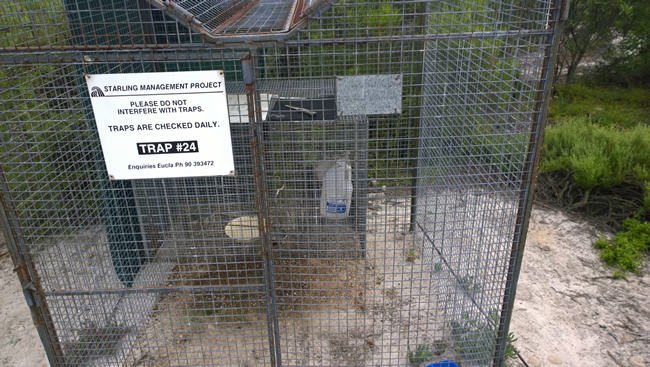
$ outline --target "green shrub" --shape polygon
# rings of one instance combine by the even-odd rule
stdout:
[[[411,351],[410,347],[407,347],[407,353],[409,362],[414,366],[418,366],[424,363],[430,362],[433,358],[433,353],[430,348],[429,344],[422,344],[417,347],[415,351]]]
[[[550,110],[550,118],[555,121],[563,121],[576,117],[588,117],[596,124],[607,127],[617,127],[630,128],[637,125],[650,124],[650,90],[638,88],[627,89],[612,87],[604,87],[581,84],[573,84],[569,86],[557,85]]]
[[[650,222],[641,222],[641,220],[634,218],[624,220],[622,230],[617,233],[615,237],[611,242],[601,236],[593,245],[602,251],[600,259],[608,265],[616,267],[619,277],[627,271],[639,274],[639,267],[642,261],[644,253],[650,251]]]
[[[608,196],[606,200],[611,215],[612,205],[629,206],[634,202],[631,213],[637,213],[636,218],[629,218],[617,223],[622,228],[611,243],[602,237],[593,245],[602,251],[601,258],[606,264],[617,267],[614,277],[624,277],[626,272],[638,273],[644,252],[648,250],[650,235],[650,225],[643,221],[650,212],[650,126],[645,122],[649,117],[638,118],[632,113],[623,113],[617,117],[622,123],[611,123],[610,117],[598,119],[585,111],[580,111],[586,104],[601,101],[608,103],[618,103],[629,111],[633,109],[629,106],[646,107],[650,96],[647,91],[633,90],[623,93],[618,90],[610,91],[592,90],[581,84],[565,89],[579,103],[568,107],[560,105],[559,111],[565,114],[569,111],[581,116],[575,117],[563,117],[562,121],[547,128],[540,172],[567,171],[572,173],[574,181],[581,187],[583,198],[579,204],[589,204],[591,192],[595,192],[602,196],[603,192]],[[617,196],[621,192],[626,192],[627,197]],[[639,202],[639,192],[643,196],[643,200]],[[634,186],[634,190],[624,189]]]
[[[646,183],[644,189],[644,210],[646,213],[650,213],[650,179],[649,181],[647,177],[646,179]]]
[[[577,183],[585,190],[589,190],[597,186],[608,188],[622,183],[626,181],[635,181],[641,183],[645,186],[650,174],[650,126],[639,125],[627,130],[622,130],[604,127],[592,123],[589,118],[583,117],[566,119],[562,123],[549,127],[546,132],[542,162],[540,168],[540,172],[549,172],[559,170],[568,170],[572,172]],[[650,200],[647,196],[650,190],[646,190],[646,201]]]
[[[465,312],[460,319],[451,321],[452,334],[456,351],[461,359],[475,361],[481,365],[488,365],[494,357],[494,352],[496,349],[496,326],[491,322],[472,317]]]
[[[478,362],[481,365],[489,365],[494,357],[494,352],[497,346],[496,341],[496,337],[498,334],[499,316],[497,311],[493,310],[490,314],[492,320],[483,320],[478,317],[472,317],[468,313],[464,313],[460,319],[451,321],[452,335],[454,339],[455,349],[461,358]],[[513,333],[509,332],[506,337],[505,341],[505,359],[511,359],[516,358],[518,352],[514,344],[518,340]]]
[[[518,357],[519,350],[518,352],[517,348],[513,344],[518,340],[512,332],[509,332],[507,336],[506,341],[505,356],[506,360],[510,359],[514,359]]]

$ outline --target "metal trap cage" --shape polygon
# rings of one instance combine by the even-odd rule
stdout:
[[[325,11],[330,6],[330,2],[319,0],[227,0],[223,1],[189,0],[151,0],[151,6],[165,11],[167,15],[206,38],[212,40],[231,41],[243,42],[278,41],[289,37],[298,30],[304,27],[310,18]]]
[[[0,54],[1,116],[0,181],[2,226],[28,304],[51,365],[60,366],[417,366],[449,359],[465,366],[502,365],[524,245],[561,24],[568,5],[561,0],[401,1],[269,1],[143,0],[133,1],[0,1]]]

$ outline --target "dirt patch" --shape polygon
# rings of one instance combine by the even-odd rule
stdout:
[[[519,339],[516,345],[530,366],[596,366],[617,365],[638,367],[650,364],[650,261],[644,262],[642,278],[632,275],[627,280],[616,280],[611,277],[613,271],[603,266],[592,244],[599,234],[598,228],[557,211],[536,208],[532,213],[512,321],[511,330]],[[524,366],[520,362],[511,364],[515,366]]]
[[[274,263],[274,286],[277,303],[279,338],[286,366],[355,366],[374,365],[389,360],[405,360],[407,355],[402,340],[412,340],[415,345],[434,342],[423,338],[432,328],[425,321],[432,316],[429,306],[436,303],[436,296],[422,290],[431,288],[430,280],[420,258],[414,255],[412,237],[405,235],[387,239],[384,235],[370,235],[367,242],[368,257],[360,259],[322,258],[277,258]],[[144,335],[163,335],[170,343],[155,347],[150,339],[139,337],[127,364],[153,366],[172,365],[189,358],[196,364],[209,364],[216,359],[227,365],[251,366],[268,364],[267,309],[262,263],[252,262],[226,265],[180,265],[168,281],[176,286],[206,287],[204,291],[170,293],[163,296],[156,306]]]
[[[352,303],[354,308],[363,311],[365,307],[364,295],[372,276],[372,267],[364,265],[367,261],[361,261],[325,259],[302,259],[298,260],[281,260],[276,271],[277,279],[275,284],[280,310],[289,310],[302,309],[307,307],[324,306],[329,307],[334,306],[347,307]]]
[[[642,277],[630,276],[627,281],[611,279],[611,270],[604,268],[591,244],[598,234],[598,228],[562,213],[537,207],[533,211],[511,328],[518,339],[516,346],[530,366],[593,366],[618,365],[638,367],[650,364],[650,264],[645,262]],[[345,366],[372,365],[397,358],[406,359],[404,351],[393,346],[395,340],[435,343],[420,336],[427,334],[418,329],[430,315],[416,307],[435,299],[417,298],[421,288],[430,287],[426,280],[412,276],[422,273],[418,253],[411,251],[409,238],[382,238],[371,231],[367,242],[377,244],[368,250],[373,263],[361,260],[307,259],[277,260],[276,275],[280,313],[287,315],[281,329],[282,348],[290,357],[286,365],[330,365]],[[247,366],[268,365],[266,310],[261,291],[253,289],[246,292],[203,291],[181,301],[181,294],[167,294],[158,302],[148,325],[148,335],[160,335],[173,329],[173,335],[136,341],[131,356],[132,365],[147,366],[194,364],[230,356],[222,362]],[[33,324],[9,256],[0,256],[0,366],[47,366],[44,352]],[[217,279],[222,284],[251,284],[262,281],[261,263],[252,267],[248,264],[223,267],[184,269],[187,284],[207,285]],[[208,337],[215,338],[220,350],[207,350],[200,341]],[[317,310],[309,300],[324,297],[331,301]],[[250,353],[244,355],[234,347],[244,340]],[[510,366],[524,366],[515,360]],[[336,270],[345,265],[345,274]],[[2,243],[0,254],[7,252]],[[441,350],[440,359],[448,356]],[[185,309],[174,309],[185,303]],[[172,279],[177,286],[182,280]]]
[[[35,367],[48,366],[46,356],[40,340],[32,321],[29,309],[26,304],[19,281],[13,269],[13,264],[7,250],[2,232],[0,232],[0,365],[10,367]]]

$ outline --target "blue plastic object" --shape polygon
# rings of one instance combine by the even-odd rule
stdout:
[[[443,361],[442,361],[425,366],[427,367],[459,367],[457,364],[451,361],[447,360]]]

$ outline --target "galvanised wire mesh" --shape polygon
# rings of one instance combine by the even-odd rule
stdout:
[[[2,223],[30,311],[52,365],[171,366],[417,366],[447,359],[466,366],[501,365],[531,204],[531,193],[545,117],[564,2],[540,0],[420,1],[163,1],[33,0],[0,2],[1,167]],[[109,177],[85,75],[157,73],[162,81],[169,72],[223,70],[230,136],[235,172],[231,175],[114,180]]]
[[[199,24],[205,31],[213,33],[246,33],[287,31],[297,5],[297,1],[291,0],[261,0],[253,1],[249,0],[243,1],[239,0],[227,1],[179,0],[175,5],[182,13],[196,18],[195,22]],[[160,6],[169,6],[161,1]]]

